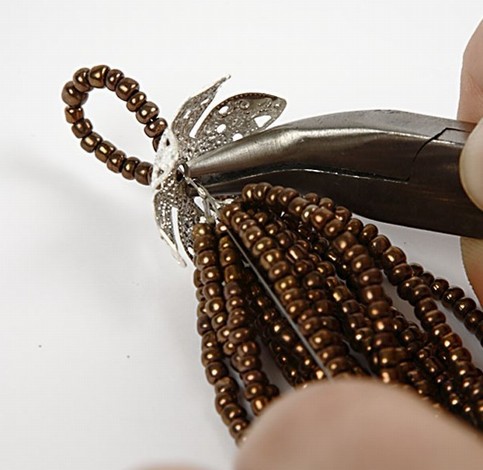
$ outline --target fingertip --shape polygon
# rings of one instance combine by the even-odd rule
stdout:
[[[468,196],[477,207],[483,210],[483,120],[482,118],[469,136],[461,154],[459,164],[461,182]]]

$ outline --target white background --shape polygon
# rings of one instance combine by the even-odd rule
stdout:
[[[64,121],[60,90],[77,68],[107,63],[139,81],[144,92],[162,108],[162,115],[170,120],[185,98],[226,73],[233,75],[217,100],[243,91],[265,91],[287,98],[289,105],[280,122],[337,111],[370,108],[394,108],[454,118],[463,48],[483,14],[480,1],[217,1],[140,1],[26,2],[2,2],[0,16],[1,116],[0,155],[0,468],[7,470],[122,470],[157,461],[194,460],[214,469],[226,469],[235,449],[213,406],[213,391],[206,382],[199,358],[199,339],[195,330],[195,302],[190,269],[180,269],[159,239],[152,217],[149,190],[108,172],[98,160],[83,151]],[[152,161],[152,150],[140,127],[112,92],[93,92],[85,108],[99,133],[130,153]],[[460,262],[458,238],[385,226],[394,243],[406,248],[412,261],[423,262],[432,270],[468,288]]]

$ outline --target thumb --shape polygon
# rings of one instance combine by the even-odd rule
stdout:
[[[463,66],[461,77],[460,103],[458,113],[458,118],[465,121],[475,122],[480,121],[468,139],[460,159],[460,174],[463,186],[469,197],[477,206],[483,210],[483,121],[479,120],[483,117],[483,21],[476,30],[469,42],[464,55]],[[483,302],[483,240],[468,238],[461,238],[461,245],[464,265],[469,279],[481,304]]]

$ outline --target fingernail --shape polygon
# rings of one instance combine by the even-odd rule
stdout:
[[[461,182],[467,194],[476,206],[483,210],[483,120],[482,118],[468,138],[461,155],[459,165]]]

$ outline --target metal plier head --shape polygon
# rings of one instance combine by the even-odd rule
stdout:
[[[371,110],[347,112],[309,118],[269,129],[249,136],[191,160],[186,169],[188,176],[202,185],[213,195],[238,193],[246,183],[263,181],[293,187],[303,193],[313,191],[332,198],[339,204],[345,205],[358,214],[381,221],[464,236],[483,238],[483,214],[466,195],[459,178],[459,157],[466,140],[474,125],[458,121],[392,110]]]

